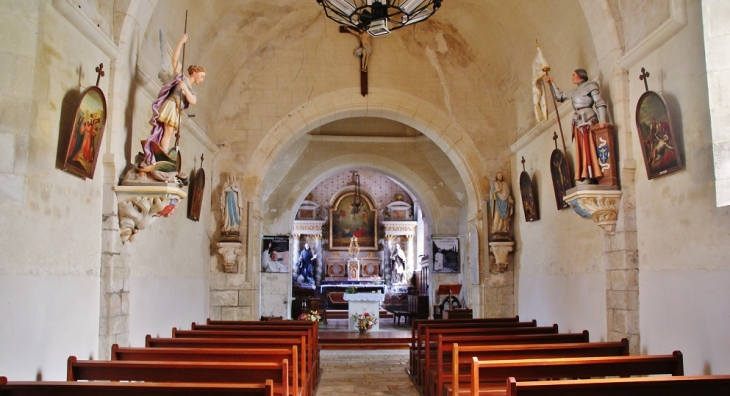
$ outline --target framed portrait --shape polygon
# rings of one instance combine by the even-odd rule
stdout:
[[[366,251],[378,250],[378,217],[372,201],[364,195],[361,195],[361,206],[358,208],[353,205],[355,192],[345,192],[336,199],[334,206],[330,210],[329,250],[348,250],[350,245],[351,237],[356,237],[361,250]]]
[[[287,273],[291,271],[291,262],[289,248],[289,236],[263,236],[262,241],[262,251],[261,255],[262,267],[262,272],[277,273]]]
[[[648,179],[651,179],[681,170],[683,166],[678,145],[678,138],[672,130],[672,122],[664,99],[654,91],[646,91],[639,99],[636,110],[636,120],[640,146],[642,151]]]
[[[103,92],[96,86],[92,86],[83,91],[79,104],[76,111],[68,145],[61,169],[84,179],[93,177],[106,122],[107,112],[106,102]]]
[[[550,169],[554,193],[558,210],[564,209],[570,207],[563,199],[565,196],[568,189],[572,188],[572,180],[568,160],[565,155],[564,152],[558,149],[554,149],[550,158]]]
[[[539,213],[537,199],[531,179],[527,172],[523,171],[520,175],[520,190],[524,213],[526,221],[530,222],[539,220]]]
[[[460,273],[459,244],[458,237],[440,236],[432,236],[433,272],[446,273]]]

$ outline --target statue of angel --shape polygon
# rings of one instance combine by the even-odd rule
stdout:
[[[159,36],[161,55],[161,70],[158,76],[164,85],[157,98],[152,105],[153,116],[150,123],[153,127],[150,137],[143,142],[144,152],[144,162],[149,169],[158,161],[167,161],[176,162],[176,154],[177,148],[170,149],[170,142],[180,124],[181,105],[183,110],[197,103],[197,95],[192,88],[192,84],[200,84],[207,74],[204,67],[193,65],[188,66],[188,78],[182,72],[182,63],[178,60],[182,48],[188,38],[188,34],[183,34],[179,40],[174,50],[171,49],[160,30]],[[144,166],[141,170],[148,170]]]

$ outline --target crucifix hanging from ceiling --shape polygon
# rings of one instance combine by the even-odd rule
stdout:
[[[370,42],[371,38],[388,34],[392,31],[406,26],[427,20],[439,9],[443,0],[316,0],[319,5],[323,7],[326,16],[339,24],[341,33],[351,33],[357,35],[360,41],[360,47],[355,50],[355,55],[361,57],[360,67],[361,71],[361,93],[364,97],[368,92],[368,80],[367,75],[369,59],[372,50]]]
[[[340,33],[350,33],[358,36],[361,45],[354,51],[354,55],[360,57],[360,68],[361,94],[364,96],[368,94],[368,66],[370,54],[372,53],[371,36],[367,30],[354,28],[347,26],[340,26]]]

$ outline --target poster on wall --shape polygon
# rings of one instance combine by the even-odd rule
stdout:
[[[433,265],[433,272],[444,273],[460,273],[459,246],[458,237],[433,236],[432,239]]]
[[[289,236],[264,236],[262,240],[262,252],[261,256],[262,262],[262,271],[272,273],[287,273],[291,271],[291,262],[289,250]]]

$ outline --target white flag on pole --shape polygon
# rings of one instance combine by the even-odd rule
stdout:
[[[532,67],[532,91],[534,108],[536,119],[538,123],[547,120],[547,109],[543,79],[547,74],[547,72],[551,69],[544,57],[539,44],[536,45],[537,52]]]

